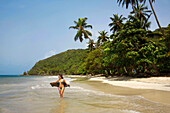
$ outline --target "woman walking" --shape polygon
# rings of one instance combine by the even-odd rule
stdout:
[[[50,83],[52,87],[55,86],[57,86],[60,94],[60,98],[63,98],[63,95],[65,88],[66,87],[71,85],[67,84],[62,75],[61,74],[57,77],[60,78],[55,82]]]

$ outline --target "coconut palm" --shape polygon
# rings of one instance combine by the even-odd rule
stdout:
[[[131,15],[128,16],[130,22],[135,23],[134,26],[134,28],[139,29],[143,29],[148,30],[148,29],[150,26],[151,22],[148,22],[149,19],[151,15],[151,13],[147,18],[143,19],[144,18],[139,18],[135,16]]]
[[[113,22],[108,25],[112,28],[109,30],[114,32],[112,33],[114,33],[120,30],[123,24],[123,20],[127,19],[125,17],[124,18],[122,14],[119,18],[118,14],[113,14],[113,17],[110,17],[110,18],[112,21]]]
[[[75,41],[79,39],[81,43],[83,40],[83,35],[85,39],[87,39],[92,40],[88,37],[93,35],[91,33],[91,32],[87,30],[84,29],[87,28],[91,28],[92,30],[92,25],[87,25],[86,20],[87,20],[86,16],[85,18],[79,18],[77,23],[77,21],[75,21],[73,22],[77,25],[73,26],[70,26],[69,29],[71,28],[79,30],[77,32],[77,33],[74,38]]]
[[[140,5],[142,4],[137,4],[137,7],[134,7],[136,12],[137,16],[137,18],[141,19],[139,20],[143,19],[145,20],[151,15],[147,13],[151,13],[151,11],[150,9],[149,11],[147,6],[144,6],[144,4]],[[129,13],[133,14],[136,13],[133,11]]]
[[[85,18],[79,18],[77,23],[77,21],[74,21],[75,25],[76,26],[70,26],[69,29],[71,28],[76,29],[78,30],[74,38],[75,41],[79,39],[81,43],[83,40],[83,35],[85,39],[89,39],[92,43],[94,41],[88,36],[92,36],[91,32],[87,30],[84,29],[87,28],[91,28],[92,30],[92,25],[87,25],[86,20],[87,20],[86,16]],[[97,48],[102,51],[99,47]]]
[[[98,43],[107,41],[109,38],[107,35],[108,31],[107,33],[104,29],[104,31],[97,32],[101,35],[98,37],[98,42],[97,40]]]
[[[88,45],[88,49],[91,51],[93,51],[95,48],[94,44],[95,46],[95,44],[93,40],[89,40]]]
[[[150,9],[149,11],[147,6],[144,6],[144,4],[140,5],[141,4],[137,4],[137,7],[135,7],[136,13],[136,15],[135,15],[138,19],[135,20],[140,21],[140,25],[141,27],[140,28],[144,29],[148,29],[150,26],[151,22],[148,22],[149,19],[152,13],[151,14],[151,10]],[[134,14],[134,11],[131,11],[133,12],[131,12],[129,13]],[[131,15],[130,19],[132,17]]]
[[[138,1],[143,2],[144,2],[145,4],[146,0],[117,0],[117,1],[119,4],[120,6],[121,2],[123,7],[126,3],[126,8],[128,8],[129,4],[132,4],[133,11],[135,11],[134,4],[136,4]],[[164,32],[161,27],[156,14],[152,5],[153,2],[155,2],[155,0],[149,0],[149,3],[151,7],[153,13],[155,17],[157,23],[163,35],[164,35]],[[135,13],[136,15],[136,12]]]
[[[149,3],[151,7],[153,13],[155,17],[157,23],[163,35],[165,36],[164,32],[158,20],[157,16],[153,7],[152,3],[156,1],[154,0],[149,0]],[[147,1],[145,0],[138,0],[141,2],[145,3]]]
[[[135,6],[135,4],[139,1],[137,0],[117,0],[117,3],[119,3],[119,7],[121,3],[123,8],[124,5],[126,5],[126,10],[128,8],[129,4],[132,4],[132,8],[135,13],[136,14],[134,6]]]

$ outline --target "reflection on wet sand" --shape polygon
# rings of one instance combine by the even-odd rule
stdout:
[[[55,106],[51,108],[50,113],[64,113],[65,111],[64,110],[66,107],[66,102],[62,99],[60,99],[57,103],[56,105],[55,103]]]
[[[166,91],[149,90],[139,89],[134,89],[123,87],[118,87],[100,82],[88,81],[85,79],[77,80],[71,83],[71,87],[66,88],[63,99],[61,101],[58,91],[57,87],[52,87],[48,84],[52,81],[54,81],[54,77],[30,77],[29,79],[23,78],[22,80],[18,79],[11,79],[11,83],[15,81],[19,84],[13,86],[14,83],[7,85],[0,85],[0,112],[4,113],[8,113],[12,111],[12,113],[22,113],[24,110],[24,113],[82,113],[99,113],[97,112],[104,113],[139,113],[137,112],[144,113],[170,113],[169,95],[170,93]],[[22,84],[21,81],[27,81],[27,83]],[[67,78],[68,81],[72,79]],[[8,91],[5,89],[9,89]]]

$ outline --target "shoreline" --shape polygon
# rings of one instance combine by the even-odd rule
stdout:
[[[121,76],[107,77],[107,78],[101,75],[97,75],[93,76],[89,75],[62,75],[65,77],[77,78],[86,77],[90,80],[88,81],[100,81],[100,82],[109,84],[115,86],[126,87],[136,89],[149,89],[165,91],[170,91],[170,79],[169,75],[168,77],[155,77],[135,78],[133,77]],[[57,75],[18,75],[21,76],[59,76]]]
[[[72,75],[62,74],[65,76],[86,76],[90,77],[88,76],[95,77],[105,77],[103,76],[107,77],[111,76],[112,77],[123,77],[136,78],[144,78],[157,77],[170,77],[170,73],[162,73],[159,75],[153,75],[143,76],[146,74],[142,75],[139,75],[141,74],[143,73],[138,73],[140,74],[138,75],[132,76],[120,75],[122,76],[118,75],[111,75],[97,74],[92,76],[91,74],[85,75],[80,74],[78,75]],[[47,75],[41,74],[33,75],[25,74],[27,75],[21,74],[17,76],[59,76],[57,75]]]
[[[103,77],[94,77],[87,80],[90,82],[88,83],[91,87],[95,87],[94,88],[109,94],[119,95],[126,96],[141,96],[145,99],[153,102],[160,103],[168,105],[170,105],[170,85],[167,84],[170,84],[169,79],[170,81],[170,77],[155,77],[138,79],[123,77],[124,78],[120,77],[112,78],[108,79]],[[165,86],[164,87],[163,83],[167,78],[166,84],[169,86]],[[148,84],[144,86],[140,86],[144,84]]]
[[[170,91],[170,77],[158,77],[142,78],[138,78],[122,77],[107,78],[103,77],[93,77],[88,80],[90,81],[102,81],[100,82],[105,83],[115,86],[126,87],[136,89],[150,89],[157,90],[166,91]]]
[[[119,76],[109,77],[107,78],[101,75],[89,76],[91,75],[62,75],[65,77],[77,78],[86,77],[90,80],[88,81],[100,81],[100,82],[109,84],[115,86],[125,87],[129,88],[138,89],[149,89],[165,91],[170,91],[170,77],[154,77],[140,78],[136,78],[124,76]],[[59,76],[57,75],[18,75],[21,76]]]
[[[97,81],[89,81],[90,78],[84,77],[78,76],[80,77],[71,76],[75,78],[68,78],[65,76],[66,81],[70,82],[71,87],[65,89],[64,96],[62,100],[59,95],[58,88],[49,86],[49,83],[57,79],[57,76],[33,77],[24,77],[20,79],[19,77],[15,78],[0,79],[2,81],[1,84],[1,99],[0,103],[2,104],[0,111],[5,112],[21,112],[26,109],[29,113],[30,108],[32,112],[46,112],[46,113],[50,112],[54,113],[60,111],[69,113],[70,111],[75,112],[78,110],[81,111],[86,111],[83,113],[89,112],[93,113],[94,112],[117,112],[115,113],[130,112],[128,113],[140,112],[144,113],[151,112],[159,113],[160,112],[170,112],[170,97],[169,92],[153,90],[138,89],[134,89],[116,86],[115,86]]]

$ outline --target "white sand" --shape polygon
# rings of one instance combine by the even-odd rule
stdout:
[[[64,77],[88,77],[85,75],[64,75]]]
[[[91,78],[90,81],[102,81],[100,82],[106,83],[117,86],[126,87],[138,89],[152,89],[159,90],[170,91],[170,77],[158,77],[144,78],[130,79],[126,79],[126,77],[123,81],[123,79],[119,80],[116,80],[120,78],[119,77],[110,79],[106,79],[105,77],[93,77],[95,78]]]

